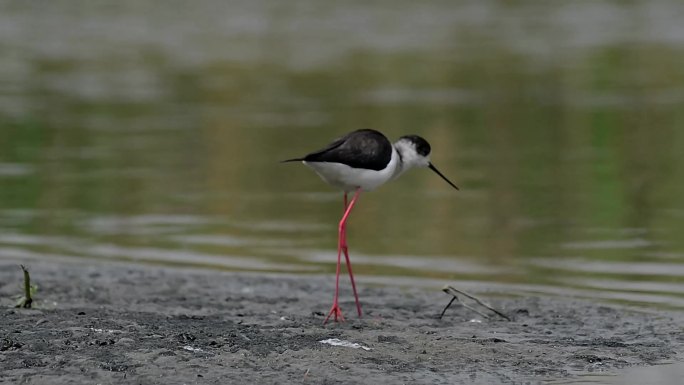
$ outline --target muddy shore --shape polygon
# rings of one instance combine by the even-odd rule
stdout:
[[[321,325],[332,295],[333,281],[329,276],[289,276],[172,269],[135,265],[30,262],[31,279],[39,286],[34,309],[15,309],[13,297],[21,292],[22,275],[17,261],[0,261],[0,383],[55,384],[204,384],[250,383],[259,384],[305,383],[318,384],[396,384],[401,383],[464,384],[535,383],[593,372],[609,372],[628,366],[653,364],[672,359],[684,350],[681,313],[649,312],[573,299],[502,297],[476,293],[512,317],[513,321],[483,319],[463,307],[453,306],[442,320],[436,318],[449,298],[436,287],[431,290],[359,285],[365,316],[359,320],[354,313],[353,297],[346,289],[341,295],[347,323]],[[331,338],[358,344],[356,348],[320,343]]]

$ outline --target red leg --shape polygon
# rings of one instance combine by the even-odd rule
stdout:
[[[338,303],[339,289],[339,277],[341,261],[341,249],[338,248],[337,262],[336,273],[336,283],[333,304],[330,311],[326,317],[323,323],[325,325],[330,317],[330,316],[334,314],[334,321],[337,322],[339,317],[340,321],[345,321]]]
[[[356,298],[357,310],[361,317],[361,312],[352,271],[348,255],[346,241],[346,222],[348,217],[360,194],[361,189],[357,189],[355,194],[348,206],[346,205],[347,195],[345,192],[345,204],[346,208],[343,216],[339,224],[338,233],[338,259],[336,271],[336,285],[334,298],[332,307],[324,321],[324,325],[330,317],[330,316],[334,314],[334,320],[337,321],[339,315],[340,321],[344,320],[341,310],[338,303],[339,289],[339,277],[342,251],[344,252],[350,276],[355,297]]]
[[[348,272],[350,277],[351,282],[356,304],[358,316],[362,318],[362,313],[360,304],[358,296],[356,289],[351,263],[348,252],[348,248],[346,240],[346,222],[341,225],[340,236],[340,244],[339,246],[342,250],[344,254]],[[345,209],[347,205],[347,194],[345,191]],[[354,198],[356,200],[356,194]]]

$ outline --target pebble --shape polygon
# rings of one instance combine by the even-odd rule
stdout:
[[[124,337],[116,341],[115,345],[129,345],[135,342],[133,339]]]

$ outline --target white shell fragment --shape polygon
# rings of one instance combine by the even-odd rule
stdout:
[[[191,346],[184,346],[183,349],[194,353],[202,352],[203,350],[200,348],[195,348]]]
[[[334,346],[339,346],[352,348],[357,349],[362,349],[368,351],[372,350],[371,349],[370,347],[364,346],[360,344],[334,338],[330,339],[328,339],[319,341],[320,343],[327,344]]]

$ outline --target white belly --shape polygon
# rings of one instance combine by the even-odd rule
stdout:
[[[302,162],[310,167],[327,183],[344,191],[350,192],[360,188],[364,191],[371,191],[391,179],[397,166],[398,160],[398,155],[394,149],[391,159],[387,166],[382,170],[377,171],[373,170],[353,168],[340,163],[322,162]]]

